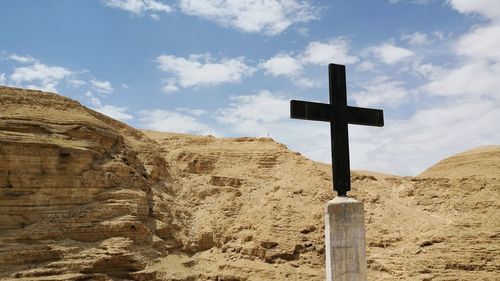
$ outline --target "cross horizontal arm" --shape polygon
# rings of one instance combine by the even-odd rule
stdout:
[[[331,106],[328,104],[319,103],[295,100],[291,100],[290,106],[291,106],[290,110],[291,118],[296,119],[310,120],[332,122],[331,110]]]
[[[296,119],[331,122],[335,122],[332,117],[332,106],[329,104],[310,102],[305,101],[291,100],[291,111],[290,109],[291,118]],[[382,110],[347,106],[347,120],[349,124],[376,126],[381,127],[384,125],[383,114]]]
[[[352,107],[348,106],[348,112],[347,110],[348,119],[348,123],[351,124],[382,127],[384,126],[383,110],[376,109],[372,109],[356,107]]]

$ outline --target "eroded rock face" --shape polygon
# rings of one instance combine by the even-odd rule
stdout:
[[[331,189],[331,167],[307,159],[268,138],[246,138],[222,139],[211,137],[140,131],[81,106],[77,102],[54,94],[0,87],[0,280],[253,280],[324,280],[323,207],[334,195]],[[368,270],[369,280],[495,280],[500,270],[498,240],[500,225],[498,218],[500,183],[497,147],[491,147],[444,161],[416,178],[353,171],[351,196],[365,203]]]
[[[169,177],[165,162],[155,150],[155,143],[134,129],[83,107],[74,101],[52,94],[0,87],[0,200],[0,276],[32,277],[64,273],[94,274],[106,276],[123,275],[143,269],[149,259],[157,255],[153,248],[163,246],[156,234],[155,216],[160,216],[162,211],[155,206],[155,193],[164,189]],[[151,250],[132,250],[133,245],[143,245]],[[159,231],[164,238],[169,238],[164,229]]]
[[[171,166],[170,171],[174,180],[170,188],[179,206],[177,210],[184,210],[186,215],[176,217],[182,226],[178,240],[189,256],[175,253],[160,259],[157,264],[144,270],[181,280],[252,280],[324,280],[324,242],[323,205],[334,196],[331,191],[331,167],[314,162],[288,150],[283,146],[269,139],[244,138],[230,139],[151,132],[144,132],[165,149],[160,153]],[[428,170],[440,172],[413,178],[365,172],[352,172],[353,190],[350,195],[365,203],[368,275],[370,280],[494,280],[500,266],[496,258],[500,253],[497,241],[500,228],[498,217],[500,192],[499,147],[486,147],[458,155],[459,161],[449,161],[454,168],[446,169],[441,162]],[[460,166],[461,176],[454,172]]]

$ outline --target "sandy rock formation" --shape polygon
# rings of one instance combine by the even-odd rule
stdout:
[[[186,252],[195,253],[189,257],[176,253],[161,259],[159,263],[145,269],[157,272],[158,276],[176,276],[177,280],[199,280],[201,275],[208,280],[279,280],[324,280],[323,205],[334,196],[331,190],[331,171],[329,166],[309,160],[270,139],[239,138],[230,139],[151,132],[145,131],[146,135],[155,140],[164,148],[162,155],[170,165],[174,180],[171,184],[174,197],[192,212],[183,223],[185,235],[182,241]],[[495,280],[500,268],[498,235],[500,231],[500,169],[499,146],[479,148],[465,153],[470,158],[459,161],[464,177],[448,176],[444,161],[429,169],[442,172],[431,177],[424,173],[418,177],[401,177],[370,172],[352,172],[353,190],[350,194],[365,203],[367,233],[369,280]]]
[[[156,224],[154,212],[161,213],[155,205],[155,193],[163,191],[163,182],[169,179],[165,161],[158,156],[157,146],[140,132],[105,116],[90,110],[69,99],[53,94],[1,87],[0,93],[0,275],[31,278],[64,273],[78,273],[100,277],[126,275],[130,272],[143,270],[150,258],[158,255],[153,249],[153,240],[158,239],[157,232],[161,233]],[[151,249],[138,249],[139,245],[148,245]],[[162,233],[165,239],[168,234]]]
[[[244,138],[226,139],[136,130],[84,107],[69,99],[41,92],[0,87],[0,280],[123,280],[324,280],[323,205],[333,197],[330,166],[307,159],[268,138]],[[500,271],[499,249],[500,147],[493,146],[475,150],[444,160],[417,177],[400,177],[369,172],[353,172],[353,196],[365,202],[369,280],[496,280]]]
[[[179,219],[183,226],[180,242],[184,252],[170,255],[152,268],[167,276],[173,272],[178,280],[195,280],[201,276],[210,280],[260,280],[319,280],[323,279],[323,262],[324,250],[322,224],[322,213],[323,203],[331,198],[329,168],[325,165],[308,160],[299,154],[288,151],[286,147],[267,138],[258,139],[252,138],[220,139],[216,138],[152,132],[144,132],[164,148],[162,155],[170,165],[173,180],[170,186],[176,199],[186,215]],[[176,267],[184,270],[174,272],[165,265],[174,261],[175,257],[179,261],[192,260],[193,264],[188,267]],[[194,255],[189,257],[183,253],[189,253]]]

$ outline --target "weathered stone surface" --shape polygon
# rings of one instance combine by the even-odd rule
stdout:
[[[155,208],[155,192],[163,188],[169,176],[165,161],[158,156],[157,146],[140,132],[105,116],[87,109],[74,101],[52,94],[0,87],[0,195],[0,276],[27,277],[47,276],[73,272],[95,276],[125,276],[130,272],[142,270],[151,257],[159,255],[152,250],[146,251],[134,249],[130,246],[143,244],[151,248],[151,241],[156,229],[153,222],[155,214],[162,215],[162,208]]]
[[[326,275],[326,281],[367,281],[366,251],[365,246],[365,228],[363,203],[352,198],[344,197],[337,197],[327,203],[325,209]]]

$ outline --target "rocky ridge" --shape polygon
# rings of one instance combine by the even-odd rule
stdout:
[[[323,204],[332,198],[330,166],[307,159],[268,138],[245,138],[225,139],[137,130],[84,107],[72,100],[54,94],[4,87],[0,87],[0,280],[324,280]],[[369,274],[369,280],[495,280],[500,271],[499,232],[500,146],[491,146],[457,155],[439,163],[417,177],[402,177],[366,172],[353,172],[353,196],[365,202]]]
[[[157,242],[170,239],[168,232],[154,219],[162,213],[162,207],[155,204],[155,193],[163,193],[164,184],[169,178],[165,162],[155,150],[155,143],[136,130],[103,115],[83,107],[75,101],[53,94],[1,87],[0,92],[0,234],[0,273],[5,276],[33,278],[37,276],[46,276],[70,273],[78,273],[98,278],[127,276],[129,272],[142,270],[150,259],[158,255],[153,249],[141,248],[143,244],[155,246]]]

